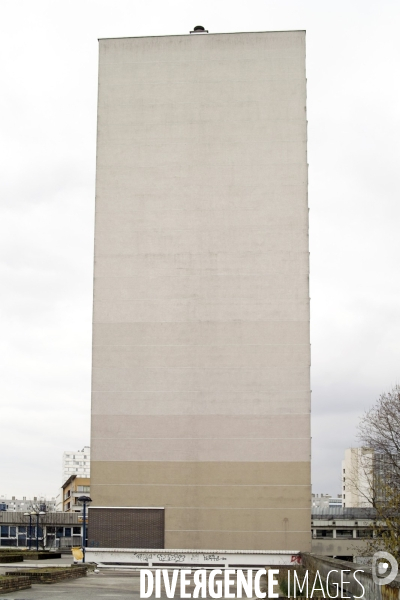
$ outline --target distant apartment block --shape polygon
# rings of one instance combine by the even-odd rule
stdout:
[[[393,477],[397,480],[398,476],[400,460],[400,455],[396,453],[390,455],[380,452],[375,451],[370,448],[360,447],[358,448],[348,448],[345,452],[345,458],[342,462],[342,486],[343,506],[348,507],[367,507],[376,506],[376,503],[385,503],[391,484]]]
[[[63,505],[62,510],[64,512],[82,512],[82,506],[77,499],[81,496],[90,496],[90,478],[86,478],[75,475],[71,475],[63,485],[62,490]]]
[[[312,509],[318,508],[318,509],[322,508],[326,509],[331,508],[342,508],[342,498],[340,493],[336,498],[328,494],[312,494]]]
[[[62,464],[62,484],[72,475],[76,475],[80,477],[89,478],[90,476],[90,446],[85,446],[82,450],[74,451],[66,451],[63,453]]]
[[[313,508],[311,524],[312,532],[312,550],[314,554],[340,558],[344,560],[359,562],[361,555],[365,559],[368,541],[374,536],[374,523],[377,517],[375,510],[368,508],[339,508]]]
[[[56,498],[47,499],[45,496],[24,497],[20,500],[14,496],[10,498],[2,495],[0,497],[0,512],[28,512],[32,510],[37,510],[49,512],[52,512],[56,510]]]

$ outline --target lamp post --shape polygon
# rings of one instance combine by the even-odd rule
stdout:
[[[32,514],[25,511],[24,516],[29,516],[29,550],[31,550],[32,531]]]
[[[83,504],[83,541],[82,545],[83,555],[82,562],[85,563],[85,559],[86,539],[86,505],[93,501],[91,499],[89,496],[80,496],[77,500]]]
[[[33,515],[31,516],[36,515],[36,550],[39,551],[39,517],[46,514],[44,511],[34,511],[30,514]]]

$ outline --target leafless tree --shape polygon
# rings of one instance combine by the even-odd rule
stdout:
[[[390,475],[391,479],[396,485],[400,485],[400,386],[396,385],[390,392],[381,395],[375,405],[364,414],[360,421],[359,428],[359,439],[363,446],[374,449],[374,454],[382,457],[385,467]]]
[[[365,412],[360,421],[358,431],[358,438],[364,450],[360,466],[363,473],[364,486],[362,493],[376,512],[376,523],[374,527],[374,538],[369,544],[369,550],[385,549],[400,560],[400,386],[396,385],[392,390],[381,395],[373,407]],[[351,485],[356,486],[355,477]]]

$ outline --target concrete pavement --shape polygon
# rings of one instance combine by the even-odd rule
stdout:
[[[139,577],[131,573],[121,573],[114,571],[110,572],[106,571],[98,574],[90,573],[85,577],[77,579],[49,585],[44,585],[34,584],[31,589],[24,590],[0,596],[0,600],[94,600],[102,598],[114,598],[117,600],[128,600],[139,599]]]

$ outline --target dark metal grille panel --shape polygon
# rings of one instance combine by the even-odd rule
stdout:
[[[100,508],[94,507],[89,509],[88,520],[88,546],[103,548],[139,548],[164,549],[164,509],[118,508]]]

